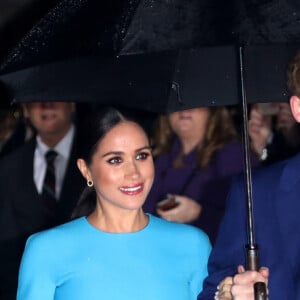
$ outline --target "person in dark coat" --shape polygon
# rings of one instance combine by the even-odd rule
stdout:
[[[233,182],[227,202],[228,204],[220,228],[215,246],[210,257],[208,268],[209,274],[205,281],[202,293],[198,296],[198,300],[228,300],[233,299],[254,300],[253,283],[260,281],[267,283],[269,294],[269,299],[275,300],[300,299],[300,278],[299,274],[300,256],[300,240],[299,236],[300,222],[299,214],[300,208],[299,196],[300,192],[300,153],[291,158],[253,172],[252,180],[253,192],[254,224],[256,241],[259,246],[260,260],[260,265],[265,266],[258,271],[244,271],[245,251],[244,246],[247,242],[246,213],[246,205],[243,178],[236,178]],[[292,95],[290,99],[290,107],[295,120],[300,124],[300,51],[290,63],[288,74],[288,85]]]
[[[23,104],[24,116],[29,120],[36,131],[36,136],[19,148],[0,160],[0,266],[0,298],[8,300],[16,298],[17,281],[19,264],[26,240],[31,234],[68,221],[80,195],[85,185],[84,181],[76,166],[77,155],[75,126],[72,121],[72,116],[75,109],[75,103],[53,102],[38,102]],[[47,171],[47,164],[43,156],[49,149],[57,151],[54,163],[55,183],[55,189],[54,194],[55,202],[53,207],[49,208],[44,199],[44,182]]]

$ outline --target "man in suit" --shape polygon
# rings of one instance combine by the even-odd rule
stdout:
[[[300,208],[300,153],[293,158],[253,172],[253,183],[254,219],[256,241],[259,246],[260,260],[260,265],[268,267],[255,271],[245,271],[243,265],[245,261],[245,251],[243,247],[247,242],[245,195],[243,178],[236,178],[232,185],[228,199],[226,211],[218,234],[217,241],[210,258],[208,268],[209,274],[205,281],[202,293],[198,296],[198,300],[209,300],[213,299],[224,300],[234,299],[247,300],[254,300],[253,285],[257,280],[267,283],[269,291],[269,298],[273,300],[300,300],[300,220],[299,216]],[[290,99],[290,107],[295,120],[300,124],[300,51],[291,62],[288,72],[288,82],[290,90],[293,95]]]
[[[36,232],[62,223],[69,220],[72,211],[84,187],[84,181],[76,165],[76,140],[75,127],[72,121],[72,116],[75,109],[75,103],[55,102],[39,102],[23,104],[24,116],[30,121],[36,132],[36,136],[14,152],[8,155],[0,161],[0,271],[0,299],[10,300],[16,298],[17,279],[19,264],[27,237]],[[44,156],[49,149],[56,151],[53,170],[55,181],[53,188],[53,195],[54,202],[51,207],[45,202],[44,189],[47,171],[47,162]]]

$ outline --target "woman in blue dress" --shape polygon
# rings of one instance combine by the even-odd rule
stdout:
[[[98,299],[113,300],[125,299],[136,300],[177,300],[194,300],[202,289],[202,283],[207,274],[207,263],[211,248],[208,238],[201,230],[191,226],[167,221],[143,212],[142,206],[152,185],[154,177],[154,168],[150,144],[145,132],[136,122],[132,121],[113,108],[109,108],[97,113],[95,118],[89,118],[87,126],[79,140],[83,144],[77,164],[88,186],[76,209],[74,220],[60,226],[35,234],[28,239],[21,263],[17,300],[83,300],[94,300]]]

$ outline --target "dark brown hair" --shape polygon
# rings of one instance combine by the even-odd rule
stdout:
[[[88,166],[91,164],[93,155],[97,151],[97,147],[100,142],[109,131],[118,124],[125,121],[130,119],[124,116],[120,111],[112,107],[108,107],[97,111],[91,111],[90,113],[78,127],[78,158],[83,159]],[[82,216],[86,216],[92,213],[96,206],[96,190],[92,187],[86,187],[81,195],[77,204],[72,214],[71,219],[74,219]]]

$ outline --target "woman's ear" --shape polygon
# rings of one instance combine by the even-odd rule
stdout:
[[[300,98],[294,95],[290,98],[290,105],[293,116],[298,123],[300,123]]]
[[[83,177],[87,180],[91,180],[91,175],[89,170],[87,166],[85,161],[82,159],[77,159],[77,166],[81,173]]]

